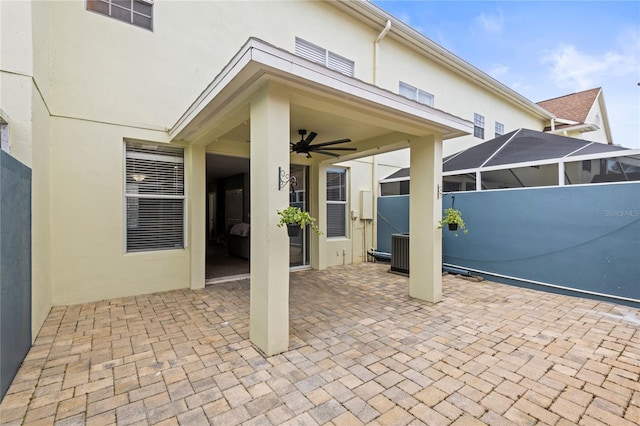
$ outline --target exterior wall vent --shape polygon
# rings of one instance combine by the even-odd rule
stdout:
[[[409,275],[409,234],[392,234],[391,239],[391,271]]]

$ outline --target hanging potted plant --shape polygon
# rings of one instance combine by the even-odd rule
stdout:
[[[301,230],[306,226],[309,225],[314,232],[319,235],[322,233],[316,224],[316,219],[311,216],[308,212],[304,211],[297,207],[289,206],[286,208],[277,212],[280,217],[279,227],[286,225],[289,237],[294,237],[299,235]]]
[[[456,232],[454,236],[458,236],[457,232],[459,228],[465,234],[469,233],[466,227],[460,211],[453,208],[447,208],[444,212],[444,216],[439,222],[438,229],[442,229],[446,224],[450,230]]]

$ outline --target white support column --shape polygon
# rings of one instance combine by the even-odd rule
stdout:
[[[310,175],[311,193],[309,198],[311,202],[311,214],[317,219],[317,223],[323,233],[322,235],[317,235],[311,231],[311,265],[313,269],[322,270],[327,268],[327,246],[326,231],[327,227],[326,222],[327,218],[326,199],[326,174],[327,166],[323,163],[314,163],[310,168]]]
[[[410,140],[410,166],[411,174],[410,197],[410,270],[409,289],[410,296],[430,302],[439,302],[442,298],[442,237],[441,230],[437,229],[438,222],[442,216],[442,201],[438,194],[438,185],[442,185],[442,140],[440,135]]]
[[[255,96],[251,103],[250,183],[251,187],[250,280],[250,341],[268,356],[287,351],[289,343],[289,240],[286,229],[277,226],[279,219],[277,211],[288,207],[289,185],[280,190],[278,183],[279,166],[288,174],[290,169],[289,154],[289,101],[287,93],[279,86],[267,83]]]
[[[186,149],[188,170],[188,200],[187,205],[189,221],[188,244],[190,252],[190,287],[193,289],[204,288],[205,284],[206,252],[206,155],[204,146],[191,145]]]

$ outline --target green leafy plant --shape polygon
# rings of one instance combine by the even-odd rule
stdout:
[[[309,225],[314,232],[319,235],[322,233],[316,224],[316,219],[311,216],[308,212],[304,211],[297,207],[289,206],[281,211],[277,211],[278,215],[280,215],[280,221],[278,225],[280,227],[287,225],[297,225],[303,228],[308,225]]]
[[[462,217],[462,213],[460,211],[453,208],[447,208],[444,212],[444,216],[439,222],[438,229],[442,229],[445,225],[457,225],[457,229],[462,230],[464,234],[468,234],[468,230]],[[453,230],[457,232],[455,232],[455,236],[459,236],[457,230]]]

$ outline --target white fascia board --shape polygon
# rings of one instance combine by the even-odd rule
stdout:
[[[402,177],[385,179],[379,180],[380,185],[381,184],[386,183],[401,182],[406,181],[410,181],[410,176],[405,176],[407,177]]]
[[[594,124],[585,123],[581,123],[583,124],[572,125],[565,127],[557,128],[553,130],[546,131],[545,133],[552,134],[556,134],[561,135],[569,131],[577,131],[581,133],[598,130],[600,128]]]
[[[404,97],[337,72],[268,44],[252,37],[240,50],[169,130],[169,135],[173,139],[227,87],[237,79],[256,80],[258,75],[268,74],[286,80],[295,81],[320,88],[328,93],[369,108],[394,114],[401,113],[407,118],[417,121],[430,121],[429,126],[441,130],[444,139],[466,135],[471,133],[473,126],[471,122]],[[237,86],[247,86],[241,82],[235,82]]]
[[[556,118],[555,121],[557,123],[571,125],[581,124],[581,123],[574,121],[566,119],[560,118]]]
[[[622,149],[618,151],[605,152],[590,154],[581,155],[577,155],[570,157],[565,157],[559,160],[566,162],[583,161],[597,159],[603,159],[617,157],[640,156],[640,149],[630,150],[632,149]]]
[[[611,133],[606,105],[604,98],[604,94],[602,88],[598,94],[596,98],[598,103],[599,103],[602,115],[601,118],[601,122],[604,128],[609,144],[613,144],[613,141]]]
[[[250,46],[248,42],[231,60],[196,99],[169,130],[169,136],[172,139],[184,129],[189,122],[211,102],[221,91],[225,87],[236,77],[240,70],[246,67],[249,63],[251,59],[249,53]]]
[[[387,36],[394,38],[422,52],[427,53],[430,58],[436,61],[472,82],[496,93],[511,103],[521,107],[542,119],[551,120],[555,115],[490,76],[442,47],[403,22],[398,20],[368,0],[339,0],[329,2],[375,29],[384,28],[388,19],[392,22],[391,28]]]
[[[457,170],[449,172],[443,172],[442,175],[445,176],[465,175],[470,174],[474,174],[481,169],[475,168],[470,168],[472,169],[467,169]]]
[[[319,64],[295,57],[282,59],[289,67],[289,71],[292,76],[303,79],[306,83],[317,84],[335,95],[350,101],[357,101],[360,105],[364,102],[378,109],[382,108],[395,113],[400,112],[423,120],[427,120],[439,127],[455,129],[444,133],[444,139],[470,134],[474,125],[469,121],[417,102],[407,98],[334,71],[329,70]],[[268,65],[273,66],[274,62],[270,61]],[[273,55],[267,57],[273,60]]]

